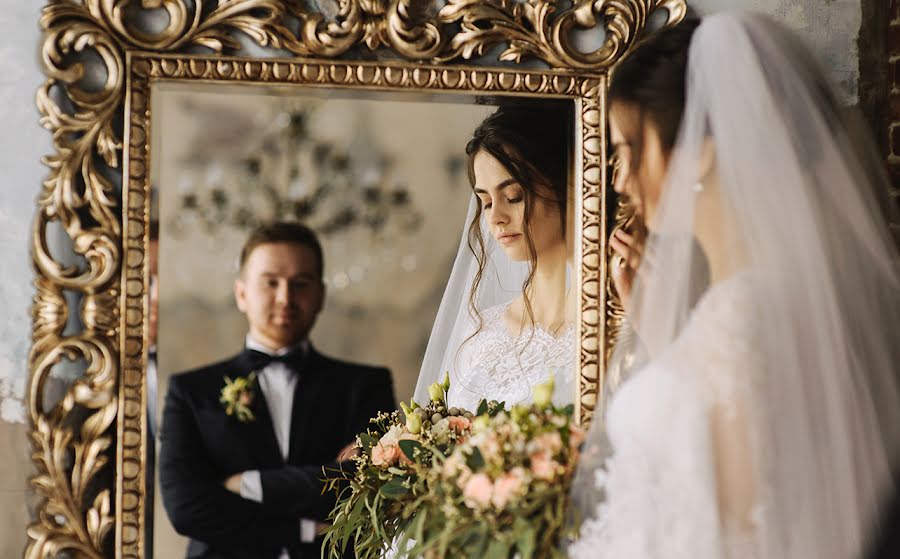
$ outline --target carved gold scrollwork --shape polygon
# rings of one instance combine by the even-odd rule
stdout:
[[[598,398],[609,334],[616,326],[605,319],[606,283],[604,183],[605,179],[603,77],[642,32],[652,12],[666,10],[670,24],[684,16],[685,0],[580,0],[564,4],[548,0],[451,0],[437,11],[423,12],[420,0],[339,0],[331,17],[312,9],[302,0],[48,0],[42,12],[42,60],[47,78],[35,97],[43,126],[53,134],[53,153],[43,159],[49,170],[40,194],[31,242],[36,279],[33,309],[33,344],[29,359],[29,407],[36,474],[31,483],[43,500],[37,520],[29,527],[26,557],[35,559],[65,554],[101,558],[114,533],[117,558],[143,556],[143,450],[146,444],[143,379],[146,332],[146,230],[149,212],[148,157],[149,77],[285,83],[420,90],[489,91],[580,98],[584,130],[580,170],[583,180],[580,359],[582,373],[579,409],[588,420]],[[527,73],[445,64],[475,58],[503,44],[500,60],[517,63],[532,58],[545,62],[553,71]],[[56,404],[44,409],[45,394],[52,369],[63,359],[83,361],[87,368]],[[240,50],[239,32],[258,45],[320,60],[302,62],[222,57]],[[338,62],[355,49],[390,51],[402,61],[392,65]],[[79,264],[64,263],[52,252],[49,231],[58,224],[69,238]],[[603,45],[594,52],[580,53],[570,38],[574,30],[605,32]],[[145,30],[136,14],[155,11],[165,23],[157,30]],[[89,53],[103,79],[97,84],[82,56]],[[207,56],[187,56],[183,53],[200,46],[213,52]],[[100,479],[114,459],[113,484]],[[82,329],[66,333],[74,317]],[[123,122],[128,138],[118,132]]]
[[[617,61],[645,26],[649,15],[659,10],[666,10],[668,24],[683,19],[686,9],[685,0],[578,0],[569,8],[559,11],[556,2],[545,0],[518,1],[514,0],[450,0],[432,18],[421,21],[412,12],[413,1],[409,0],[343,0],[334,21],[327,21],[322,13],[310,13],[296,3],[289,3],[288,13],[301,21],[300,30],[296,39],[290,34],[283,35],[282,47],[297,55],[335,57],[361,43],[373,50],[381,46],[388,46],[407,58],[416,60],[449,61],[479,56],[500,43],[508,46],[499,56],[500,60],[520,62],[523,58],[533,57],[543,61],[552,67],[595,71],[609,67]],[[582,53],[571,42],[572,31],[579,29],[594,29],[602,24],[606,37],[604,44],[594,52]]]
[[[451,39],[449,48],[440,58],[448,60],[457,57],[469,58],[474,54],[481,55],[490,47],[504,43],[509,45],[500,55],[501,60],[519,61],[524,57],[535,57],[554,67],[589,70],[594,71],[609,67],[619,59],[645,25],[650,14],[659,9],[667,10],[668,23],[678,22],[684,17],[686,6],[684,0],[654,0],[649,2],[640,0],[578,0],[568,9],[557,14],[557,3],[544,1],[519,2],[512,0],[483,1],[479,0],[452,0],[438,13],[441,23],[460,23],[463,30]],[[606,34],[604,44],[594,52],[580,53],[571,42],[571,31],[578,29],[593,29],[604,22],[603,30]]]

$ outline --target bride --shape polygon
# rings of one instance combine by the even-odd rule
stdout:
[[[611,139],[621,164],[614,189],[630,198],[650,235],[644,240],[619,232],[611,243],[622,260],[613,279],[624,298],[634,336],[618,346],[613,362],[641,361],[611,394],[602,419],[593,425],[571,497],[583,521],[580,538],[566,550],[575,558],[776,558],[820,559],[861,557],[874,535],[882,504],[892,490],[891,465],[897,466],[900,422],[897,373],[900,362],[900,281],[897,252],[885,223],[891,206],[877,201],[889,191],[874,150],[842,111],[812,54],[790,32],[764,15],[723,13],[663,30],[644,41],[618,67],[609,90]]]
[[[467,145],[468,171],[473,195],[460,247],[431,335],[415,393],[416,401],[428,401],[427,387],[450,373],[449,405],[475,411],[480,399],[503,401],[508,405],[529,400],[532,386],[546,381],[551,375],[557,378],[555,400],[564,404],[574,399],[574,348],[573,305],[569,298],[568,262],[571,251],[566,230],[568,201],[569,135],[567,110],[552,103],[528,104],[504,104],[480,124]]]

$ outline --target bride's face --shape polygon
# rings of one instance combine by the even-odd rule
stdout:
[[[474,191],[480,201],[482,208],[482,215],[489,227],[490,232],[507,254],[514,261],[529,261],[529,254],[526,236],[525,209],[525,199],[528,193],[495,158],[485,151],[479,151],[474,155],[473,168],[475,179]],[[546,200],[544,196],[531,196],[531,201],[527,231],[531,239],[538,258],[544,251],[565,246],[564,235],[561,226],[561,219],[559,207]]]
[[[627,106],[613,105],[609,117],[611,142],[619,159],[618,171],[614,185],[614,191],[631,199],[637,213],[649,229],[653,229],[654,219],[664,184],[668,165],[668,158],[664,152],[657,127],[648,119],[640,119],[637,110]]]

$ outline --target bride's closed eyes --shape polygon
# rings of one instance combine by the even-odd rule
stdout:
[[[510,204],[516,204],[521,202],[525,199],[520,195],[514,198],[506,198],[506,202]],[[490,209],[494,203],[489,199],[482,199],[482,209]]]
[[[517,204],[524,201],[524,194],[520,186],[514,183],[504,186],[501,190],[507,195],[505,199],[508,204]],[[492,207],[493,203],[492,197],[486,191],[478,191],[477,193],[483,209],[489,209]]]

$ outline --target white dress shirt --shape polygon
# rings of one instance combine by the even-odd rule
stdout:
[[[293,403],[295,390],[299,376],[285,364],[280,362],[273,362],[258,371],[259,384],[271,416],[275,434],[283,459],[287,461],[290,449],[290,437]],[[259,470],[242,472],[240,483],[240,495],[244,498],[262,503],[264,498]],[[316,533],[316,524],[314,520],[300,518],[300,529],[301,541],[305,543],[314,542]],[[279,356],[285,354],[295,348],[283,348],[274,352],[256,341],[249,334],[246,338],[246,348],[270,355]],[[308,351],[308,341],[302,341],[299,348],[305,355]],[[279,559],[289,559],[288,551],[283,549]]]

